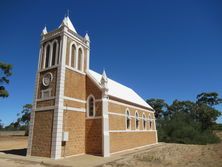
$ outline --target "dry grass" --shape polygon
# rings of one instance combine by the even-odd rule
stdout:
[[[220,144],[200,145],[194,145],[172,144],[165,144],[164,146],[145,151],[141,153],[137,153],[133,155],[127,156],[124,158],[118,161],[113,162],[103,165],[103,167],[134,167],[132,166],[141,167],[167,167],[165,166],[172,167],[184,166],[189,167],[222,167],[222,143],[218,143]],[[218,136],[222,139],[222,132],[217,132]]]

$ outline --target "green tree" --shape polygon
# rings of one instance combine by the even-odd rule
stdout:
[[[18,125],[19,123],[20,128],[23,127],[21,128],[27,131],[28,131],[28,130],[30,119],[32,108],[32,104],[27,104],[23,106],[23,110],[19,113],[16,115],[19,116],[19,117],[16,122]]]
[[[205,92],[198,94],[196,98],[197,99],[196,103],[201,104],[205,104],[210,106],[214,106],[219,104],[222,103],[222,99],[220,97],[219,99],[219,94],[215,92]]]
[[[4,129],[3,128],[2,120],[0,118],[0,130]]]
[[[1,62],[0,63],[0,97],[8,97],[9,95],[9,94],[4,85],[9,83],[9,81],[8,77],[11,76],[12,72],[11,73],[12,68],[12,65]]]
[[[168,105],[163,99],[159,99],[151,98],[152,99],[147,99],[146,101],[155,111],[155,117],[158,118],[162,117],[165,113],[166,115],[168,110]]]

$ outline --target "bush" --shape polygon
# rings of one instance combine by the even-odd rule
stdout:
[[[167,117],[158,120],[157,125],[158,135],[159,141],[165,142],[169,142],[187,144],[199,144],[216,143],[220,142],[220,139],[214,134],[212,130],[202,130],[201,127],[201,123],[197,122],[193,121],[195,120],[187,113],[179,112]]]

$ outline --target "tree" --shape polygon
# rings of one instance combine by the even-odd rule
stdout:
[[[12,68],[12,65],[1,62],[0,63],[0,97],[8,97],[9,94],[4,85],[9,83],[9,81],[8,77],[11,76],[12,72],[11,73]]]
[[[4,129],[3,128],[2,120],[0,118],[0,130]]]
[[[23,106],[23,110],[19,113],[18,112],[17,116],[21,116],[17,119],[16,123],[17,122],[21,128],[23,126],[24,129],[28,131],[28,130],[30,119],[32,108],[32,104],[27,104]]]
[[[202,93],[197,95],[196,99],[197,99],[196,103],[201,104],[206,104],[210,106],[218,105],[218,104],[222,103],[222,99],[220,97],[219,99],[219,94],[215,92],[204,92]]]
[[[146,101],[155,111],[155,117],[158,118],[162,116],[164,115],[162,114],[166,114],[168,110],[166,109],[168,109],[168,105],[163,99],[159,99],[151,98],[152,99],[147,99]]]

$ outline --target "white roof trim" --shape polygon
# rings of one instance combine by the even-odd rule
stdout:
[[[111,96],[124,100],[130,102],[134,103],[147,108],[153,109],[150,105],[145,102],[137,93],[130,88],[123,85],[115,81],[108,78],[108,95]],[[100,82],[101,80],[102,75],[92,70],[88,70],[87,73],[93,81],[97,83],[97,86],[100,85],[99,87],[101,88]]]

